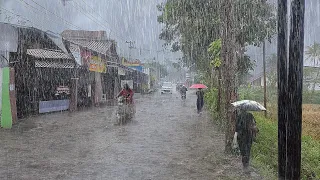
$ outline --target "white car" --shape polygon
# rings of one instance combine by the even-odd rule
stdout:
[[[169,82],[164,82],[162,85],[161,90],[161,94],[167,94],[165,93],[169,94],[172,94],[173,90],[173,84]]]

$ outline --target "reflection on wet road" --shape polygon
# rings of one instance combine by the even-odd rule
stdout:
[[[223,155],[224,143],[224,135],[216,130],[206,114],[199,116],[196,111],[194,94],[189,92],[184,105],[178,94],[168,95],[146,95],[136,100],[136,107],[137,111],[135,119],[131,122],[122,126],[114,126],[116,107],[106,107],[92,109],[71,114],[67,112],[44,115],[28,119],[15,126],[13,130],[0,130],[0,179],[113,179],[153,179],[165,180],[170,179],[248,179],[248,177],[242,177],[241,160]],[[257,177],[250,177],[254,179],[262,179]]]

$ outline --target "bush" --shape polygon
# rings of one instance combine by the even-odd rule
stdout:
[[[217,111],[217,104],[218,90],[215,88],[211,88],[206,91],[204,99],[205,101],[206,106],[210,113],[215,123],[221,128],[223,128],[223,122],[224,122],[222,117],[220,117],[220,115]],[[221,110],[223,110],[223,106],[221,106]],[[223,104],[221,101],[221,105]]]

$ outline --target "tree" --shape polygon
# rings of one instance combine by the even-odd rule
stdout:
[[[166,41],[166,45],[171,45],[172,50],[175,51],[181,50],[184,56],[184,63],[188,66],[196,64],[197,68],[210,73],[210,68],[208,68],[208,55],[206,49],[202,47],[208,47],[210,43],[220,38],[221,21],[219,12],[221,5],[221,0],[168,0],[167,2],[157,6],[162,13],[158,18],[159,23],[163,23],[165,25],[159,37],[161,39]],[[272,6],[264,1],[258,0],[235,0],[233,3],[235,7],[235,23],[236,37],[238,56],[242,58],[245,51],[244,47],[247,45],[259,45],[263,39],[270,39],[275,32],[276,24],[274,9]]]
[[[272,54],[267,60],[267,66],[266,64],[267,72],[267,77],[269,85],[273,88],[275,88],[277,83],[277,56],[276,54]]]
[[[215,81],[218,87],[218,93],[216,108],[217,113],[218,111],[219,116],[221,116],[221,107],[222,97],[221,92],[222,94],[221,80],[222,76],[221,75],[221,69],[220,67],[222,63],[221,60],[221,39],[219,39],[217,40],[212,42],[209,47],[208,50],[209,56],[211,60],[210,64],[212,69],[212,84],[215,84]],[[214,76],[214,71],[218,73],[218,75]],[[214,77],[216,77],[216,81],[215,79]]]
[[[158,18],[158,22],[165,25],[159,37],[174,51],[180,50],[183,54],[183,62],[186,66],[195,68],[206,74],[206,77],[213,77],[213,68],[210,64],[214,65],[217,61],[212,58],[212,54],[207,49],[212,42],[221,39],[221,65],[220,69],[223,88],[225,117],[227,122],[226,139],[226,151],[230,151],[234,122],[231,111],[230,103],[236,99],[237,78],[242,79],[249,70],[253,63],[250,60],[248,56],[245,56],[245,46],[250,45],[259,45],[262,40],[271,38],[275,31],[276,24],[274,8],[264,0],[167,0],[166,3],[161,4],[157,7],[162,14]],[[241,74],[237,72],[243,70]]]
[[[310,59],[312,63],[313,62],[314,67],[315,66],[319,63],[320,53],[320,44],[316,42],[314,42],[314,44],[310,46],[307,47],[306,56],[307,54],[307,58],[309,61]]]
[[[234,0],[224,0],[222,3],[220,15],[222,23],[221,26],[221,37],[222,41],[221,48],[222,70],[223,74],[223,80],[225,99],[225,107],[224,105],[225,112],[224,116],[226,121],[225,132],[225,150],[228,154],[232,152],[232,146],[233,134],[235,130],[235,119],[234,114],[232,110],[231,103],[236,100],[236,89],[235,85],[236,85],[235,81],[236,67],[235,45],[234,20],[234,4],[231,2]]]
[[[313,66],[316,67],[317,64],[318,66],[320,59],[320,44],[315,42],[314,43],[314,44],[310,46],[307,47],[306,55],[308,60],[312,60],[310,61],[313,62]],[[319,80],[320,72],[318,69],[318,68],[313,68],[309,71],[313,81],[312,92],[312,94],[314,94],[316,85],[317,84]]]

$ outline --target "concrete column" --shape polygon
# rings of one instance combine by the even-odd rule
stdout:
[[[77,103],[78,97],[77,99],[78,91],[78,82],[79,78],[71,78],[71,86],[70,90],[71,96],[70,101],[70,105],[69,109],[71,113],[72,112],[77,111]]]

